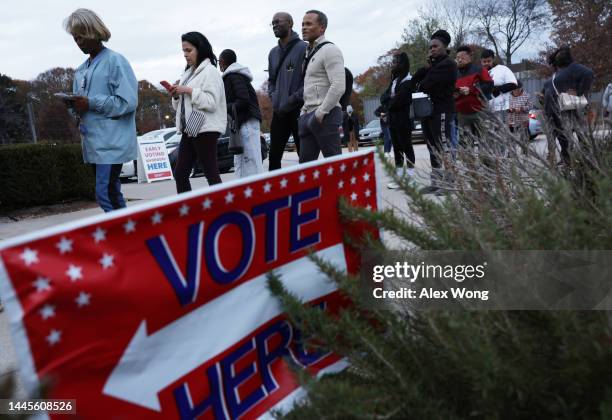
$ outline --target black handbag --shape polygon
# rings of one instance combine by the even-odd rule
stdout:
[[[413,94],[412,101],[412,107],[413,115],[415,119],[422,119],[431,116],[433,113],[433,103],[428,95],[422,94],[425,96],[421,96],[415,97]]]
[[[238,155],[244,153],[244,147],[242,139],[240,133],[240,127],[238,126],[237,115],[235,105],[231,106],[231,114],[228,118],[229,124],[229,151],[233,154]]]

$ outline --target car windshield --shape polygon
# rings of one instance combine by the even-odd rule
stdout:
[[[369,129],[379,129],[381,128],[380,123],[381,122],[377,119],[375,119],[368,123],[364,128]]]

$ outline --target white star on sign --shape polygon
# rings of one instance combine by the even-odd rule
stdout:
[[[130,233],[135,232],[136,224],[136,222],[135,222],[130,219],[123,225],[126,234]]]
[[[50,281],[48,278],[42,277],[38,277],[33,283],[34,287],[35,287],[37,292],[39,293],[51,289],[50,285]]]
[[[244,194],[245,198],[251,198],[253,193],[253,192],[252,188],[248,187],[245,191],[244,189]]]
[[[77,298],[76,297],[75,301],[79,307],[80,308],[84,306],[86,306],[90,304],[91,294],[85,293],[86,292],[81,292]]]
[[[235,196],[234,195],[230,190],[225,197],[225,202],[228,204],[233,202]]]
[[[368,197],[372,196],[371,195],[371,192],[368,188],[365,192],[365,196]]]
[[[47,304],[42,308],[39,312],[44,321],[45,320],[46,320],[54,316],[55,316],[55,308],[53,305]]]
[[[352,184],[356,184],[356,177],[352,176],[354,177],[351,177],[350,182]]]
[[[372,206],[368,204],[366,207],[366,210],[371,211],[372,210]]]
[[[92,237],[93,237],[95,242],[98,243],[105,240],[106,238],[106,231],[103,229],[99,227],[92,233]]]
[[[153,225],[161,224],[163,216],[161,213],[157,212],[151,217],[151,221]]]
[[[330,166],[327,170],[327,174],[331,176],[334,172],[334,170],[332,166]]]
[[[114,257],[113,255],[104,253],[102,258],[99,261],[105,271],[106,270],[114,266]]]
[[[82,267],[77,266],[70,264],[68,269],[66,272],[66,276],[67,274],[69,278],[70,276],[71,281],[74,282],[83,278],[82,271]]]
[[[371,176],[367,173],[366,172],[363,176],[363,178],[365,182],[369,181],[370,177]]]
[[[313,174],[313,178],[316,179],[318,179],[320,175],[320,173],[317,169]]]
[[[204,210],[210,209],[213,201],[208,198],[207,198],[202,202],[202,206]]]
[[[299,177],[299,181],[300,183],[304,183],[306,178],[306,176],[303,172]]]
[[[344,187],[344,180],[343,182],[342,180],[338,182],[338,188],[341,189]]]
[[[46,338],[46,339],[51,347],[52,346],[60,342],[61,338],[61,331],[53,329],[50,333]]]
[[[358,164],[358,162],[356,159],[353,163],[353,168],[357,168]]]
[[[62,237],[58,243],[57,242],[56,246],[60,252],[60,254],[64,255],[66,253],[72,252],[73,248],[73,240],[68,239],[64,237]]]
[[[288,180],[285,178],[283,178],[280,182],[281,189],[282,188],[286,188],[287,186]]]
[[[264,192],[265,193],[269,193],[271,190],[272,185],[269,182],[265,184],[263,188]]]
[[[363,161],[363,164],[366,165],[368,164],[369,160],[369,158],[365,158]]]
[[[30,249],[31,248],[25,248],[23,252],[20,254],[20,258],[24,261],[25,265],[29,267],[31,265],[39,262],[38,253],[38,251]]]
[[[340,167],[340,171],[343,172],[345,171],[346,167],[347,166],[343,163]]]
[[[186,204],[184,204],[184,205],[180,207],[179,212],[180,217],[183,217],[188,215],[190,210],[190,207]]]
[[[350,197],[351,197],[351,200],[354,201],[356,200],[358,196],[357,195],[355,192],[353,192]]]

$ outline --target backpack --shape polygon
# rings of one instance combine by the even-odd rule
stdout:
[[[345,67],[345,83],[346,81],[345,91],[341,97],[339,101],[342,109],[346,110],[347,106],[349,105],[352,92],[354,78],[350,70]],[[305,78],[306,71],[311,59],[316,53],[322,47],[327,44],[333,44],[332,42],[327,41],[318,45],[315,49],[306,59],[303,65],[302,73],[302,77]]]
[[[349,104],[353,88],[353,84],[354,80],[353,76],[350,70],[345,67],[345,79],[346,83],[345,90],[344,94],[340,97],[340,104],[343,110],[345,110]]]

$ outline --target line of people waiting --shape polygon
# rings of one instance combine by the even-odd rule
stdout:
[[[411,75],[409,57],[404,52],[393,55],[391,83],[382,96],[379,112],[383,129],[388,128],[390,142],[393,146],[396,167],[400,176],[412,176],[416,161],[411,135],[414,117],[413,92],[421,92],[428,96],[431,107],[420,119],[430,157],[431,183],[421,192],[439,194],[445,177],[443,161],[443,131],[455,150],[458,136],[454,123],[457,118],[459,132],[482,133],[482,110],[487,107],[517,131],[522,129],[528,104],[516,78],[508,68],[498,63],[492,50],[482,52],[481,66],[472,63],[472,50],[467,46],[458,47],[456,61],[449,57],[451,37],[446,30],[438,30],[431,35],[426,65]],[[269,170],[279,169],[287,141],[292,134],[301,163],[341,154],[340,128],[344,121],[348,125],[350,150],[356,150],[358,124],[348,105],[352,87],[352,76],[345,67],[341,49],[325,38],[329,18],[319,10],[308,10],[302,19],[302,40],[293,29],[293,19],[288,13],[280,12],[273,16],[271,26],[278,43],[270,52],[268,58],[268,91],[273,107],[269,161]],[[235,51],[226,48],[217,59],[209,40],[200,32],[188,32],[181,37],[186,67],[177,84],[164,83],[176,112],[176,128],[182,135],[175,175],[178,194],[190,190],[189,175],[195,159],[199,160],[210,185],[222,182],[216,160],[217,139],[226,131],[228,117],[234,119],[242,144],[242,153],[235,156],[236,175],[242,177],[264,172],[259,146],[261,114],[249,69],[239,63]],[[64,27],[88,58],[75,72],[73,95],[65,100],[77,119],[82,138],[84,161],[94,167],[96,178],[96,198],[104,211],[125,207],[119,177],[122,162],[137,159],[135,117],[138,98],[137,80],[129,63],[123,56],[105,47],[103,43],[109,40],[111,33],[94,11],[79,8],[64,21]],[[554,106],[561,92],[577,95],[588,93],[593,78],[590,70],[573,62],[568,50],[558,50],[551,61],[556,71],[550,86],[544,89],[546,113],[555,125],[564,160],[568,160],[569,148],[563,129],[564,119],[578,117],[575,111],[560,111]],[[386,140],[385,151],[391,150]],[[388,188],[398,188],[393,182]]]

